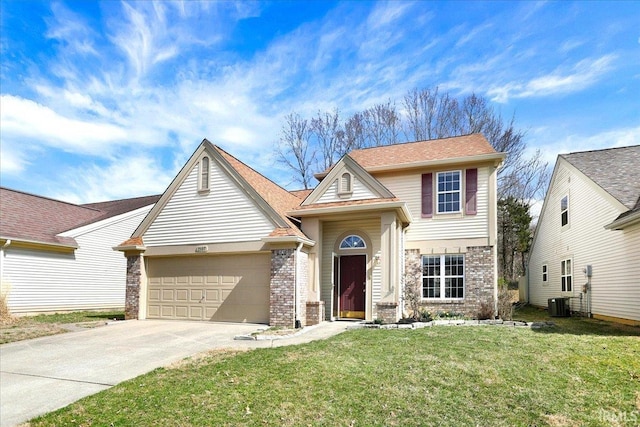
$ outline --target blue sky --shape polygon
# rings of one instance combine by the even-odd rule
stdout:
[[[205,136],[283,186],[293,188],[289,173],[276,163],[273,153],[284,115],[294,111],[306,116],[338,107],[345,116],[391,98],[400,108],[403,95],[410,89],[437,87],[459,97],[474,92],[491,100],[494,108],[507,118],[515,114],[517,127],[526,131],[526,142],[531,150],[541,149],[552,166],[558,153],[640,144],[640,2],[428,2],[301,1],[247,2],[82,2],[1,1],[0,80],[0,181],[3,186],[73,202],[100,201],[162,192]]]

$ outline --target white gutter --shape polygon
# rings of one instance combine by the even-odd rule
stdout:
[[[9,246],[12,242],[12,240],[11,239],[7,239],[4,244],[0,247],[0,294],[2,293],[3,289],[2,290],[2,286],[4,279],[4,249]]]
[[[622,230],[627,226],[637,221],[640,221],[640,210],[636,211],[636,212],[629,214],[622,218],[614,220],[613,222],[604,226],[605,229],[614,230]]]

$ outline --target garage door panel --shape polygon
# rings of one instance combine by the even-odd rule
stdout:
[[[148,316],[154,318],[159,317],[160,315],[160,306],[158,305],[154,305],[150,304],[148,307]]]
[[[204,300],[204,296],[205,290],[203,289],[192,289],[194,288],[190,289],[190,302],[194,302],[199,303],[199,302]]]
[[[175,317],[181,319],[187,319],[189,318],[188,313],[189,315],[189,307],[187,306],[176,306],[175,309]]]
[[[268,323],[269,310],[270,254],[256,254],[254,255],[237,255],[155,258],[148,258],[148,317],[156,318]]]
[[[220,290],[216,289],[206,289],[205,294],[206,296],[205,301],[208,303],[220,303],[221,301],[221,294]]]
[[[188,300],[189,289],[178,289],[176,290],[175,299],[176,301],[185,302]]]

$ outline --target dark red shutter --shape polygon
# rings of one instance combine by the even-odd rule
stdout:
[[[466,191],[465,204],[465,214],[470,215],[475,215],[477,212],[477,175],[478,171],[475,167],[474,169],[466,169],[466,180],[465,187]]]
[[[432,179],[432,173],[422,174],[422,217],[432,217],[433,211],[433,202]]]

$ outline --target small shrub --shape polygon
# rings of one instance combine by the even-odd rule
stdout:
[[[384,323],[383,319],[381,318],[377,318],[374,320],[374,324],[381,325]]]
[[[477,314],[477,318],[478,320],[482,320],[493,319],[494,317],[494,310],[493,303],[492,301],[490,302],[482,302],[479,309]]]

